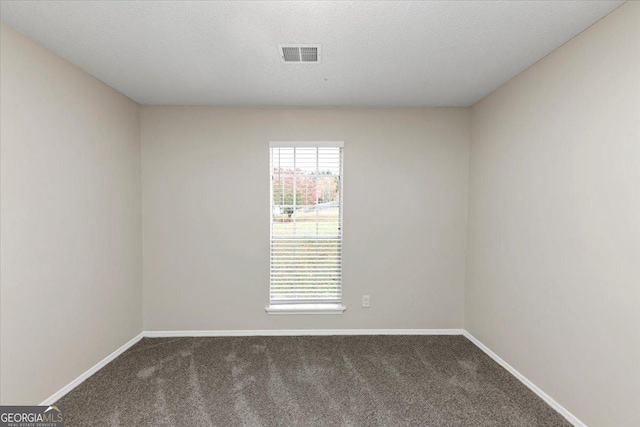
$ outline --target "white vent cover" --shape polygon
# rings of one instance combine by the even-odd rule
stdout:
[[[278,47],[280,56],[285,63],[319,63],[321,58],[321,45],[317,44],[279,44]]]

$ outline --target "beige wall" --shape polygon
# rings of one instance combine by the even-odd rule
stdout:
[[[1,114],[1,187],[1,346],[2,404],[38,404],[142,331],[139,108],[137,104],[2,23],[0,38]]]
[[[468,153],[470,116],[468,109],[261,109],[145,106],[142,110],[143,241],[144,251],[144,330],[199,330],[341,328],[461,328],[463,319]],[[269,272],[269,140],[344,140],[344,210],[343,291],[347,311],[342,315],[268,316],[263,309],[268,302]],[[371,295],[371,309],[360,307],[362,294]]]
[[[640,4],[629,2],[473,107],[470,168],[468,250],[465,328],[589,426],[640,426]]]

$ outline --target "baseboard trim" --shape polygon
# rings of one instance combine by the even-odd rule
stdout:
[[[109,355],[58,391],[43,401],[40,405],[45,406],[51,405],[64,396],[83,382],[113,360],[139,341],[144,337],[144,332],[142,332]]]
[[[510,365],[470,333],[464,329],[463,335],[490,357],[535,393],[550,406],[564,417],[569,422],[576,427],[586,427],[588,426],[578,419],[578,418],[543,391],[522,374]]]
[[[289,330],[275,330],[202,330],[180,331],[145,331],[144,336],[149,338],[170,337],[232,337],[255,336],[322,336],[353,335],[462,335],[464,331],[461,329],[311,329]]]

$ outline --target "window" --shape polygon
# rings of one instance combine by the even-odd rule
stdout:
[[[270,304],[266,310],[271,314],[310,313],[340,314],[346,309],[342,304],[342,194],[343,142],[271,142],[270,147],[271,193],[270,270]]]

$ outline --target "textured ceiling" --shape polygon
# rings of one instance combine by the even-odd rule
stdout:
[[[95,1],[1,1],[0,19],[138,102],[145,104],[202,105],[382,106],[464,106],[471,105],[623,3],[619,1],[572,1],[370,2],[317,2]],[[321,43],[323,61],[319,64],[284,64],[279,57],[277,43]]]

